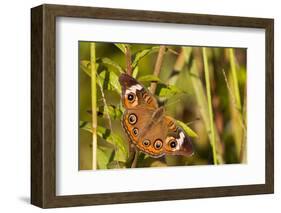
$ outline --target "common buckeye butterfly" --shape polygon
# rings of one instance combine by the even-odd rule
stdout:
[[[159,107],[156,99],[148,90],[135,79],[127,74],[120,74],[119,81],[122,87],[122,103],[125,110],[122,119],[122,125],[131,142],[138,150],[151,156],[152,157],[157,158],[167,154],[170,155],[180,155],[189,156],[193,154],[192,144],[190,139],[180,126],[178,126],[173,118],[165,115],[164,107]]]

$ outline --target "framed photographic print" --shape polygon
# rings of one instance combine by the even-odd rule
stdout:
[[[31,157],[31,203],[43,208],[168,200],[273,193],[274,189],[274,93],[274,24],[273,19],[192,14],[56,5],[42,5],[31,9],[31,97],[32,124]]]

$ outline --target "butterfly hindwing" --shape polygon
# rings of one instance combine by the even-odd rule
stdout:
[[[189,156],[193,154],[193,148],[190,137],[186,134],[182,128],[177,125],[173,118],[169,117],[170,116],[165,116],[164,121],[168,127],[168,132],[165,141],[165,153],[173,155],[182,155]]]

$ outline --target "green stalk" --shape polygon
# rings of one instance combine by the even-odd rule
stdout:
[[[234,49],[232,48],[230,48],[229,51],[230,62],[232,78],[233,78],[234,89],[235,101],[237,106],[239,110],[240,112],[241,110],[241,103],[239,89],[238,81],[237,76],[237,72],[235,64]]]
[[[126,63],[126,73],[131,76],[132,74],[132,67],[131,63],[132,65],[131,59],[132,55],[131,57],[131,51],[129,46],[127,44],[125,47]]]
[[[92,169],[95,170],[97,169],[97,91],[96,84],[97,86],[96,75],[96,58],[95,47],[95,43],[91,43],[90,46],[90,53],[91,73],[91,91],[92,111]]]
[[[237,67],[235,57],[235,53],[233,48],[230,48],[229,50],[230,68],[232,80],[232,86],[234,94],[234,103],[236,110],[235,112],[234,110],[234,115],[232,120],[233,124],[237,119],[237,125],[234,124],[235,127],[233,131],[236,144],[237,152],[239,153],[238,158],[239,158],[241,163],[246,161],[245,160],[244,155],[245,154],[244,150],[246,145],[247,132],[246,127],[246,91],[245,89],[245,94],[244,99],[245,97],[244,104],[243,109],[242,109],[240,93],[239,89],[239,85],[237,75]],[[245,120],[242,120],[244,116]]]
[[[245,86],[244,101],[243,107],[242,110],[241,122],[242,122],[244,127],[243,130],[243,136],[240,149],[240,156],[239,156],[241,164],[242,163],[246,163],[246,158],[247,148],[246,144],[247,140],[247,90],[247,86]],[[244,120],[242,119],[243,117],[244,119]]]
[[[213,155],[213,161],[216,166],[217,164],[216,145],[216,141],[214,128],[213,115],[212,105],[211,92],[210,83],[209,70],[207,56],[206,52],[206,48],[204,48],[202,49],[203,53],[204,71],[205,75],[206,87],[207,98],[209,115],[210,125],[211,142]]]
[[[160,45],[159,51],[158,54],[155,65],[153,75],[157,77],[160,75],[161,69],[163,62],[164,55],[165,53],[165,49],[166,49],[165,45]],[[152,82],[150,88],[150,92],[153,94],[155,94],[157,86],[157,83],[156,82]]]

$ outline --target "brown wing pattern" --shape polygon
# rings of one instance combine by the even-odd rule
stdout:
[[[157,101],[150,92],[146,90],[144,86],[139,83],[133,78],[130,76],[126,74],[122,74],[119,78],[120,83],[122,87],[122,100],[123,106],[127,109],[133,109],[138,106],[143,105],[148,108],[157,109],[158,105]]]
[[[126,110],[123,115],[122,121],[123,127],[128,136],[133,143],[133,144],[137,145],[138,143],[140,133],[141,134],[143,134],[143,132],[146,127],[147,123],[151,121],[152,113],[153,115],[153,110],[149,110],[143,107],[138,107],[135,109]]]
[[[174,119],[168,116],[165,116],[164,121],[168,128],[168,132],[165,141],[164,151],[166,154],[175,155],[180,155],[189,156],[193,154],[193,147],[191,141],[191,140],[181,127],[178,126],[174,120]]]
[[[159,108],[156,100],[149,91],[148,91],[132,77],[126,74],[123,74],[118,78],[122,86],[122,99],[123,105],[126,109],[123,115],[122,122],[123,127],[130,141],[141,151],[153,157],[160,157],[166,154],[175,155],[183,155],[188,156],[194,153],[190,139],[187,135],[176,123],[173,118],[164,115],[164,108]]]

